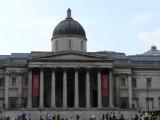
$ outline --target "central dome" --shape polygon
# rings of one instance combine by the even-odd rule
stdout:
[[[76,21],[72,19],[71,15],[71,11],[69,8],[67,11],[67,18],[59,23],[55,28],[53,32],[52,40],[55,38],[63,37],[67,36],[65,37],[70,37],[74,36],[72,37],[77,37],[82,38],[87,40],[86,37],[85,31],[82,26],[81,24]]]
[[[60,22],[55,28],[53,32],[52,39],[51,38],[52,46],[52,50],[53,52],[68,51],[77,51],[86,52],[87,48],[87,41],[85,31],[80,23],[72,19],[71,15],[71,11],[69,8],[67,11],[67,15],[66,19]]]

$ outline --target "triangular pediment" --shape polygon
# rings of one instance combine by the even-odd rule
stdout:
[[[78,52],[64,52],[60,53],[57,53],[45,54],[38,56],[36,56],[30,59],[32,60],[35,61],[33,60],[40,61],[55,61],[53,60],[58,61],[89,61],[87,60],[92,61],[96,61],[98,60],[103,61],[108,60],[110,59],[103,56],[99,56],[91,54],[93,55],[91,55],[86,53]]]

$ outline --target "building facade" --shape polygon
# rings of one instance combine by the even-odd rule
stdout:
[[[142,54],[136,55],[128,56],[123,53],[107,51],[91,52],[87,52],[87,40],[85,31],[81,25],[71,17],[71,10],[68,8],[66,19],[60,22],[55,28],[51,39],[52,51],[45,52],[17,53],[13,53],[10,55],[0,55],[0,108],[11,109],[32,109],[36,108],[41,109],[63,109],[70,108],[75,109],[80,108],[84,109],[93,108],[97,109],[114,108],[127,108],[131,109],[135,108],[140,109],[153,111],[159,109],[160,83],[160,51],[153,45],[150,50]]]

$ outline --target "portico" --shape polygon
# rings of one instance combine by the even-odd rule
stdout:
[[[62,58],[63,58],[63,63],[61,60],[61,64],[54,60],[58,58],[57,57],[51,56],[47,58],[42,58],[46,60],[45,61],[42,66],[41,62],[41,58],[36,59],[31,59],[29,63],[28,82],[28,108],[88,108],[93,107],[97,108],[108,107],[113,107],[112,98],[113,98],[113,94],[112,75],[112,60],[108,59],[104,59],[103,61],[108,61],[108,63],[105,63],[106,65],[101,66],[102,58],[98,57],[97,58],[94,56],[95,58],[90,59],[90,62],[84,61],[84,57],[85,58],[88,57],[89,58],[91,56],[77,55],[79,56],[79,60],[82,61],[83,60],[83,65],[79,66],[78,62],[74,62],[73,63],[75,54],[71,53],[70,55],[67,55],[67,61],[65,60],[66,54],[64,54]],[[105,80],[102,80],[104,75],[105,76],[109,77]],[[69,56],[72,56],[72,63],[69,59]],[[48,61],[52,59],[52,63]],[[101,63],[100,61],[101,58]],[[106,84],[101,84],[104,83]]]

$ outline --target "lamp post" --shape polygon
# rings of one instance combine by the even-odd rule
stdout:
[[[158,98],[159,108],[160,111],[160,95]]]

